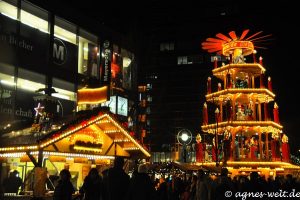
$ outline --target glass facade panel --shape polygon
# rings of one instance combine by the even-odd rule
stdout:
[[[48,18],[48,13],[45,11],[34,6],[29,3],[25,2],[22,2],[22,7],[20,20],[21,22],[22,23],[46,33],[49,33]]]
[[[75,89],[74,84],[60,79],[54,78],[53,79],[53,87],[57,93],[53,93],[52,96],[54,96],[58,98],[67,100],[74,101],[76,100],[75,92],[74,91]]]
[[[0,67],[0,125],[2,125],[13,119],[14,115],[13,114],[15,94],[15,85],[14,71],[14,67],[10,65],[5,65],[1,64]]]
[[[9,3],[8,2],[0,1],[0,13],[12,19],[16,20],[17,18],[17,8],[14,4],[13,6],[12,3],[13,1]]]
[[[92,77],[99,78],[99,48],[97,44],[97,37],[94,35],[83,30],[80,30],[79,34],[78,55],[78,73],[86,75]]]
[[[54,36],[59,38],[65,41],[75,44],[77,44],[76,39],[76,26],[72,25],[71,23],[67,22],[64,20],[58,17],[55,17],[54,35]]]
[[[45,75],[38,74],[28,70],[20,68],[19,70],[19,74],[17,82],[17,88],[20,89],[34,92],[38,90],[39,89],[45,88]]]

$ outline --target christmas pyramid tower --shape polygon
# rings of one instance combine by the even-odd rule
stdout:
[[[262,35],[262,31],[248,36],[249,30],[244,30],[240,36],[236,35],[235,31],[229,32],[229,36],[220,33],[216,34],[216,38],[208,38],[202,44],[202,48],[210,53],[215,53],[220,54],[227,58],[229,64],[218,65],[218,56],[214,57],[214,68],[212,71],[213,79],[218,80],[217,87],[217,91],[212,91],[212,78],[208,76],[206,101],[203,108],[203,118],[202,131],[211,134],[212,139],[209,143],[206,156],[202,154],[196,159],[198,165],[215,166],[226,166],[230,170],[232,174],[244,174],[254,170],[269,176],[275,175],[279,173],[287,173],[291,170],[299,170],[299,167],[290,163],[288,139],[287,135],[283,133],[283,127],[280,123],[279,118],[278,107],[275,102],[275,95],[272,90],[271,78],[265,79],[265,74],[266,70],[263,65],[261,56],[257,62],[255,49],[262,47],[256,45],[271,36],[269,35]],[[215,110],[214,115],[209,118],[208,110]],[[250,55],[251,62],[247,62],[245,57]],[[273,114],[271,116],[271,110],[273,110]],[[264,84],[265,80],[269,83]]]

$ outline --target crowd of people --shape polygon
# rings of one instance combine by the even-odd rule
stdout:
[[[300,194],[300,181],[291,175],[281,176],[277,176],[274,180],[271,176],[266,179],[257,172],[251,172],[249,176],[241,175],[230,178],[227,168],[222,168],[220,175],[214,175],[201,169],[194,173],[188,175],[184,174],[170,176],[161,176],[159,179],[148,173],[148,166],[145,164],[140,164],[137,170],[133,172],[131,178],[123,169],[124,162],[123,158],[117,157],[114,162],[114,166],[100,173],[96,168],[92,168],[89,173],[85,178],[83,184],[77,192],[71,182],[71,175],[68,169],[63,169],[60,173],[60,178],[54,190],[53,200],[70,200],[74,199],[89,200],[181,200],[204,200],[241,199],[246,195],[240,196],[245,193],[254,194],[257,192],[264,194],[268,192],[286,192],[287,195],[293,192],[294,195]],[[4,182],[4,188],[5,192],[16,192],[21,183],[14,171]],[[252,199],[257,198],[250,195],[246,199]],[[230,191],[231,196],[225,194]]]

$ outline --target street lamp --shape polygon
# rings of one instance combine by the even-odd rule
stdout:
[[[192,133],[187,129],[183,129],[179,131],[177,135],[177,139],[179,143],[183,145],[183,159],[185,163],[186,161],[186,145],[187,145],[191,142],[192,138]]]
[[[216,108],[215,113],[216,123],[215,138],[215,146],[216,150],[215,148],[216,161],[216,165],[217,167],[219,166],[218,157],[218,126],[219,116],[220,112],[218,108]]]

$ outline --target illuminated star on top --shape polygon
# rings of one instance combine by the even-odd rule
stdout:
[[[42,111],[44,108],[45,107],[40,105],[42,104],[38,103],[38,106],[35,108],[33,109],[36,111],[35,116],[42,115]]]

